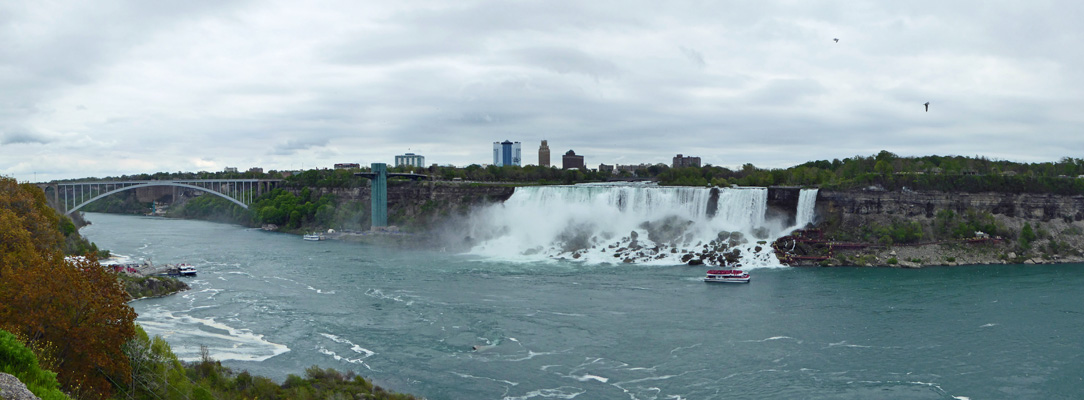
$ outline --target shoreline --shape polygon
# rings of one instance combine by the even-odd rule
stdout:
[[[860,250],[839,250],[836,256],[820,262],[802,262],[790,266],[795,267],[839,267],[843,266],[904,268],[919,269],[927,267],[944,267],[978,265],[1008,265],[1012,264],[1027,265],[1062,264],[1084,263],[1084,256],[1076,255],[1058,255],[1048,256],[1031,254],[1027,256],[1017,255],[1013,246],[1005,244],[967,245],[954,245],[934,244],[930,245],[887,247],[878,251]]]

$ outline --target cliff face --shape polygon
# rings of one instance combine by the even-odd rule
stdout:
[[[836,251],[844,254],[843,263],[847,264],[847,256],[874,265],[892,265],[896,263],[925,265],[1004,263],[1081,262],[1084,258],[1084,196],[1064,196],[1048,194],[972,193],[854,190],[846,191],[823,190],[818,193],[817,206],[817,227],[823,229],[828,238],[844,236],[874,226],[886,226],[898,222],[917,223],[923,234],[921,242],[937,242],[937,244],[918,246],[909,245],[877,246],[857,251]],[[989,214],[1000,228],[1001,241],[979,245],[946,243],[934,234],[937,215],[946,210],[961,215],[972,213]],[[1019,240],[1026,229],[1035,232],[1035,238],[1024,241]],[[916,260],[908,263],[903,260]]]
[[[471,208],[487,204],[503,202],[511,196],[516,188],[507,186],[437,182],[388,182],[388,206],[389,224],[409,224],[424,225],[449,216],[466,214]],[[312,188],[317,195],[331,194],[341,201],[356,201],[364,204],[364,214],[368,216],[371,197],[370,187],[357,188]]]
[[[1034,194],[978,193],[856,191],[855,191],[819,191],[817,202],[818,215],[833,216],[844,222],[874,218],[887,218],[928,219],[933,218],[939,210],[950,210],[960,214],[971,210],[990,213],[1005,221],[1014,220],[1043,222],[1059,221],[1068,224],[1084,220],[1084,196],[1066,196]]]

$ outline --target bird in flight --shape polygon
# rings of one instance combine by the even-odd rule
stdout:
[[[928,113],[929,104],[931,103],[927,102],[925,103],[924,104],[926,113],[927,111]]]
[[[838,43],[839,41],[839,39],[837,38],[832,39],[834,40],[834,42]]]

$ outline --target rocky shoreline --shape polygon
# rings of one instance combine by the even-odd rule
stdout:
[[[832,258],[819,263],[806,263],[793,265],[797,267],[823,266],[828,267],[875,267],[916,268],[946,266],[1015,264],[1035,265],[1043,264],[1084,263],[1084,256],[1076,255],[1057,255],[1045,257],[1041,255],[1033,255],[1029,257],[1022,257],[1012,250],[1012,246],[1002,245],[973,245],[969,248],[964,245],[921,245],[917,246],[903,246],[880,249],[873,251],[841,251],[841,258]]]
[[[134,276],[123,274],[118,274],[119,278],[132,301],[149,298],[164,297],[184,291],[189,290],[190,286],[179,279],[171,277],[151,276]]]

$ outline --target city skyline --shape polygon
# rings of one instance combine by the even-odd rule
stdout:
[[[902,156],[958,155],[1024,162],[1056,161],[1063,157],[1080,157],[1084,71],[1078,49],[1084,30],[1076,20],[1084,4],[1070,1],[1011,3],[913,1],[902,3],[865,2],[832,4],[767,1],[741,5],[684,2],[652,3],[515,2],[471,1],[453,3],[324,1],[316,3],[223,1],[170,4],[123,2],[99,4],[63,0],[51,3],[13,2],[0,7],[0,175],[31,181],[174,171],[219,171],[228,166],[259,166],[269,170],[294,170],[343,162],[390,162],[406,149],[426,156],[430,163],[462,166],[489,160],[481,144],[508,138],[531,144],[524,164],[531,164],[538,140],[548,140],[556,156],[572,149],[597,164],[669,163],[674,154],[695,154],[706,164],[735,168],[748,163],[764,168],[785,168],[809,161],[873,155],[884,149]]]

